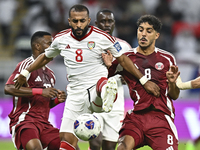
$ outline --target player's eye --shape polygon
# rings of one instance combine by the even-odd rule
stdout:
[[[84,19],[81,19],[80,22],[83,23],[87,20]]]
[[[77,20],[73,20],[72,19],[73,23],[77,23],[79,21]]]

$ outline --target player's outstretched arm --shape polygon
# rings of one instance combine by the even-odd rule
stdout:
[[[197,77],[197,78],[191,81],[191,88],[194,89],[200,88],[200,77]]]
[[[19,89],[22,85],[26,84],[26,77],[27,77],[29,73],[42,67],[52,60],[54,58],[50,58],[46,57],[44,53],[42,53],[42,54],[38,56],[34,62],[25,70],[22,71],[18,77],[13,80],[16,83],[14,84],[16,89]]]
[[[186,82],[182,82],[180,75],[177,80],[177,83],[176,83],[179,88],[179,89],[183,90],[190,89],[195,89],[200,88],[200,77],[198,77],[193,80],[188,81]]]
[[[149,93],[152,93],[154,96],[159,97],[160,95],[160,89],[157,84],[156,84],[153,82],[148,80],[136,67],[133,63],[130,58],[123,54],[124,55],[119,56],[121,57],[116,58],[118,62],[119,62],[121,66],[133,75],[138,79],[139,79],[140,83],[144,86],[145,90]]]
[[[57,97],[58,91],[54,88],[48,88],[44,89],[40,88],[36,88],[22,87],[20,89],[16,89],[14,85],[10,84],[9,85],[5,85],[4,90],[5,94],[11,95],[14,96],[23,97],[37,95],[41,95],[45,97],[52,98]]]
[[[166,77],[167,75],[169,89],[168,90],[168,94],[172,99],[176,100],[178,98],[180,91],[177,85],[176,86],[176,81],[178,77],[180,74],[179,70],[178,72],[178,67],[176,66],[171,66],[169,71],[166,72]]]

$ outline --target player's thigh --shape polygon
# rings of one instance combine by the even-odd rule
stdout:
[[[40,136],[40,140],[44,148],[45,147],[49,147],[50,143],[54,143],[52,141],[56,140],[56,142],[57,140],[59,144],[60,143],[59,130],[60,129],[55,128],[49,124],[50,125],[46,125],[44,129],[41,131]],[[55,145],[58,146],[60,145]]]
[[[154,128],[153,128],[148,132],[147,132],[145,140],[152,149],[157,150],[162,150],[164,149],[169,150],[173,149],[174,150],[178,150],[178,137],[176,128],[173,122],[169,116],[165,115],[164,116],[163,118],[159,118],[159,122],[156,124]],[[154,136],[155,135],[157,136]]]
[[[114,142],[117,142],[119,137],[119,131],[122,125],[122,121],[124,117],[124,115],[119,113],[109,112],[111,113],[102,113],[102,117],[105,119],[103,119],[104,121],[104,125],[102,131],[102,136],[103,140]]]
[[[31,128],[27,128],[29,129],[23,129],[21,132],[20,140],[23,148],[25,149],[25,148],[29,150],[30,149],[43,149],[41,142],[39,138],[39,133],[37,129]]]

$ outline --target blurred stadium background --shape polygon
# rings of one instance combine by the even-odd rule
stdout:
[[[183,81],[191,80],[199,75],[200,55],[200,1],[194,0],[108,0],[25,0],[0,0],[0,147],[3,148],[1,145],[10,144],[11,138],[9,132],[9,122],[8,115],[12,108],[12,101],[11,97],[4,94],[4,86],[9,76],[12,72],[18,62],[31,55],[30,42],[30,37],[34,32],[39,30],[48,31],[54,35],[64,29],[69,28],[67,20],[68,16],[68,11],[71,6],[78,3],[84,4],[89,8],[90,16],[92,20],[91,25],[94,25],[96,14],[100,9],[106,8],[110,9],[114,12],[116,21],[116,27],[113,35],[116,36],[127,41],[133,47],[137,46],[136,31],[136,22],[139,17],[144,14],[153,14],[162,20],[163,26],[160,37],[157,41],[156,46],[162,49],[164,49],[174,54],[177,60],[177,64],[181,72],[181,77]],[[200,135],[200,121],[199,106],[200,102],[199,98],[200,94],[200,90],[193,90],[181,91],[179,99],[175,102],[176,114],[175,123],[177,127],[180,141],[183,146],[180,150],[184,150],[186,142],[191,141]],[[55,72],[57,80],[56,88],[65,89],[67,84],[66,77],[66,72],[62,58],[58,56],[48,65]],[[62,112],[63,104],[57,107],[52,109],[50,116],[50,120],[55,126],[59,128]],[[128,89],[125,86],[126,110],[131,109],[132,107],[132,102],[129,97]],[[6,150],[11,148],[5,148]]]

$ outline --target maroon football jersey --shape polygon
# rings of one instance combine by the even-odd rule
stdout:
[[[120,73],[124,78],[128,85],[130,94],[131,97],[134,102],[134,111],[137,111],[142,110],[148,107],[152,104],[156,107],[155,108],[160,110],[164,112],[173,118],[174,118],[174,107],[172,101],[172,99],[167,95],[168,91],[168,85],[167,80],[166,73],[170,68],[171,65],[176,65],[176,62],[174,56],[170,53],[166,51],[156,48],[155,47],[155,51],[151,54],[147,56],[140,54],[142,53],[137,53],[136,49],[132,49],[134,51],[125,53],[135,64],[141,72],[143,74],[150,80],[157,84],[160,88],[160,93],[161,93],[160,97],[156,97],[152,94],[147,93],[143,87],[140,83],[138,79],[137,79],[131,74],[125,70],[119,65],[117,61],[114,61],[112,66],[109,69],[109,76],[112,76],[116,71]]]
[[[10,128],[19,124],[22,122],[26,121],[35,122],[39,121],[45,123],[49,123],[48,120],[50,108],[49,105],[51,99],[49,98],[44,97],[40,95],[33,95],[35,96],[25,97],[19,97],[13,96],[13,108],[10,114],[9,115],[11,121],[10,122]],[[53,87],[55,84],[55,76],[52,70],[50,70],[47,66],[34,71],[33,71],[27,79],[30,88],[34,87],[35,88],[44,88]],[[14,84],[14,82],[12,81],[15,77],[19,75],[22,70],[25,69],[34,61],[33,57],[29,57],[18,64],[11,76],[9,78],[6,84]]]

